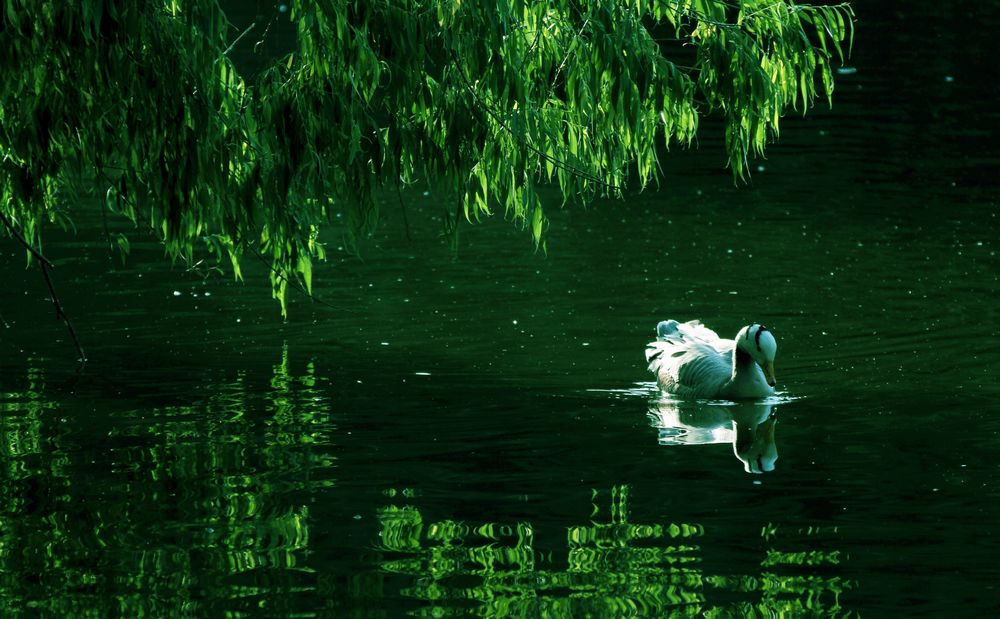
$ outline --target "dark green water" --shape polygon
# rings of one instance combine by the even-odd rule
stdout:
[[[834,110],[789,120],[750,187],[734,188],[710,130],[696,152],[670,155],[663,188],[584,210],[553,211],[548,256],[531,253],[529,237],[498,220],[464,230],[458,261],[439,238],[441,202],[417,192],[407,197],[413,241],[406,240],[394,196],[386,202],[384,228],[363,247],[363,261],[338,251],[317,272],[316,290],[332,307],[297,298],[283,324],[260,270],[250,266],[244,285],[166,265],[157,246],[135,235],[128,265],[111,267],[96,219],[78,216],[79,234],[49,240],[57,284],[92,360],[77,372],[72,346],[52,314],[41,279],[9,240],[0,245],[0,412],[0,606],[5,616],[496,616],[751,615],[984,616],[997,606],[1000,503],[998,337],[997,81],[987,74],[988,26],[1000,24],[994,9],[944,22],[914,6],[907,14],[861,15],[853,74],[842,76]],[[699,318],[728,338],[751,319],[765,323],[779,339],[778,380],[783,396],[773,407],[663,403],[645,373],[642,350],[658,320]],[[747,473],[748,452],[774,463],[771,473]],[[983,31],[958,28],[973,17]]]

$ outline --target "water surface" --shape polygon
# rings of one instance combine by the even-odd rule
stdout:
[[[0,440],[0,602],[6,615],[135,616],[593,616],[763,613],[893,616],[983,615],[995,608],[1000,500],[998,385],[997,111],[989,102],[996,83],[976,79],[976,59],[986,40],[929,27],[919,4],[904,14],[872,15],[858,39],[853,73],[842,75],[834,109],[789,120],[748,187],[734,187],[709,125],[698,152],[669,154],[661,189],[563,212],[553,203],[548,255],[531,251],[530,236],[499,220],[464,229],[457,258],[440,238],[442,199],[416,190],[406,196],[412,240],[406,239],[395,196],[386,199],[383,228],[354,255],[330,232],[331,259],[315,273],[322,304],[296,297],[283,324],[259,268],[249,265],[245,284],[167,264],[156,244],[135,232],[129,262],[108,259],[99,219],[77,216],[78,236],[52,234],[47,249],[61,294],[91,359],[81,371],[38,277],[11,242],[1,245]],[[699,318],[727,338],[751,320],[767,324],[778,340],[779,401],[757,405],[663,401],[644,370],[643,347],[661,318]]]

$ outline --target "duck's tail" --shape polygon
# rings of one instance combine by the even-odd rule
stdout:
[[[657,324],[656,331],[658,339],[665,340],[678,333],[678,327],[679,323],[675,320],[669,319],[661,322]]]
[[[655,374],[659,374],[659,367],[663,360],[676,350],[676,346],[683,342],[683,336],[679,329],[679,323],[673,319],[659,322],[656,328],[657,340],[649,343],[646,349],[646,359],[649,364],[649,368]]]

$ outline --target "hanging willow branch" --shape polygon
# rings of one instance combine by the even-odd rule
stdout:
[[[284,313],[288,281],[299,281],[310,295],[313,262],[325,259],[320,233],[359,239],[375,225],[385,193],[417,183],[438,195],[460,196],[459,213],[469,220],[491,215],[496,205],[544,247],[545,219],[539,185],[556,187],[565,201],[581,201],[642,188],[658,178],[664,147],[692,145],[703,116],[716,113],[725,125],[725,151],[719,155],[738,181],[778,133],[780,120],[789,110],[806,111],[817,98],[831,96],[836,65],[850,51],[854,14],[847,4],[812,6],[787,0],[616,0],[479,3],[441,0],[291,2],[295,38],[287,55],[264,60],[260,73],[244,74],[228,54],[257,27],[234,28],[217,0],[87,0],[53,3],[49,0],[21,0],[0,5],[0,60],[17,71],[0,71],[0,214],[21,226],[4,228],[28,248],[39,246],[42,227],[71,209],[88,208],[87,201],[60,202],[60,188],[108,169],[120,170],[113,187],[120,200],[106,203],[110,214],[145,223],[158,234],[168,257],[196,264],[205,256],[231,265],[237,275],[249,243],[271,264],[269,280]],[[650,32],[672,29],[677,45],[660,45]]]
[[[578,169],[560,160],[541,151],[525,141],[511,128],[507,122],[498,115],[479,95],[462,68],[462,64],[453,50],[451,52],[453,58],[455,70],[459,73],[464,86],[481,111],[486,113],[492,119],[507,133],[525,148],[543,160],[553,165],[557,168],[573,175],[601,185],[607,189],[617,192],[621,192],[621,187],[607,182],[600,178],[583,170]]]

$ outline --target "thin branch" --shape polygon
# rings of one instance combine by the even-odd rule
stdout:
[[[64,311],[55,290],[49,271],[54,265],[37,250],[16,230],[7,215],[0,210],[0,217],[11,235],[19,241],[39,263],[46,283],[50,293],[50,297],[55,307],[57,319],[62,320],[66,325],[80,356],[81,361],[86,362],[87,358],[69,318]]]
[[[254,44],[253,52],[256,54],[259,48],[264,42],[268,35],[271,27],[275,22],[279,15],[279,11],[274,11],[271,19],[268,23],[263,32],[260,39]]]
[[[218,63],[221,59],[229,54],[237,44],[237,43],[254,29],[257,24],[254,22],[245,30],[223,51],[219,58],[216,59],[215,63]]]
[[[75,330],[69,318],[65,313],[62,307],[52,281],[49,271],[50,266],[45,263],[40,264],[44,278],[50,293],[50,297],[56,310],[56,318],[63,321],[67,327],[71,337],[78,351],[81,362],[86,362],[87,358],[85,353],[76,334]]]

